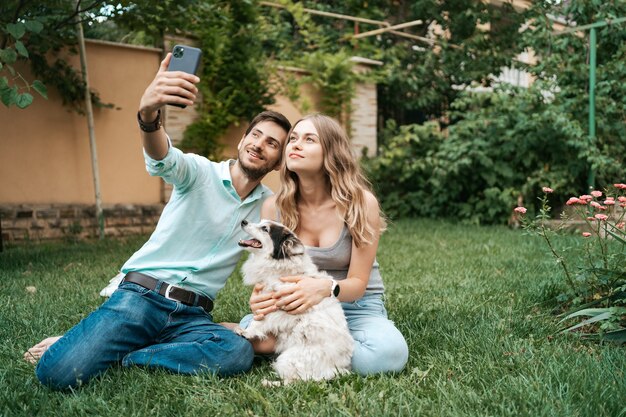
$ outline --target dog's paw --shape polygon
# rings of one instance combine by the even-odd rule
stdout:
[[[232,330],[234,333],[240,336],[246,337],[245,335],[246,329],[243,328],[239,326],[237,326],[232,329]]]
[[[279,387],[285,385],[286,385],[286,383],[282,381],[272,381],[265,379],[262,380],[262,385],[265,387]]]

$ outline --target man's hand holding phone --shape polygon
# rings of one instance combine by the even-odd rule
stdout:
[[[138,121],[142,137],[143,148],[150,157],[156,160],[161,160],[167,155],[169,148],[169,142],[167,136],[161,126],[160,108],[167,103],[181,107],[191,105],[195,102],[198,91],[196,85],[200,80],[195,74],[182,70],[171,69],[172,53],[168,53],[161,63],[156,76],[144,92],[139,104]]]
[[[200,80],[196,75],[182,71],[168,71],[168,67],[172,58],[172,53],[168,53],[164,60],[161,63],[158,71],[154,79],[145,91],[140,101],[139,112],[142,120],[148,122],[156,119],[158,110],[165,104],[171,104],[183,107],[194,103],[198,92],[196,85]]]

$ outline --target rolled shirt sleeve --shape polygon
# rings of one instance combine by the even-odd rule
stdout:
[[[144,156],[146,168],[149,175],[162,177],[164,181],[172,185],[180,191],[186,190],[192,187],[197,180],[200,172],[198,160],[199,156],[194,154],[185,154],[179,149],[172,146],[168,137],[169,148],[168,152],[164,158],[160,160],[156,160],[150,157],[144,149]]]

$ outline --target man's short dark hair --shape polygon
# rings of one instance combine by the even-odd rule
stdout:
[[[264,121],[270,121],[275,123],[285,130],[285,132],[289,132],[291,128],[291,124],[286,117],[282,114],[278,112],[268,110],[260,113],[251,121],[244,135],[248,135],[255,126],[260,123]]]

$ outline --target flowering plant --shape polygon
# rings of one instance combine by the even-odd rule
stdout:
[[[551,208],[548,204],[548,195],[554,191],[548,187],[543,187],[539,214],[532,220],[525,216],[527,211],[525,207],[518,207],[513,210],[521,219],[521,223],[527,232],[541,236],[546,242],[550,251],[563,271],[568,289],[557,297],[558,301],[572,310],[562,314],[563,318],[560,322],[569,322],[563,332],[575,331],[587,337],[596,337],[621,343],[626,342],[626,233],[625,229],[626,197],[626,184],[619,183],[604,192],[594,190],[590,194],[570,198],[565,204],[573,209],[571,214],[562,213],[559,225],[555,227],[549,226]],[[582,249],[582,256],[574,257],[569,253],[568,259],[579,259],[580,263],[574,270],[569,266],[563,251],[559,251],[555,243],[556,236],[573,224],[580,226],[583,230],[578,230],[584,242],[566,250],[570,252],[577,249]],[[572,325],[571,320],[580,320],[585,319]]]

